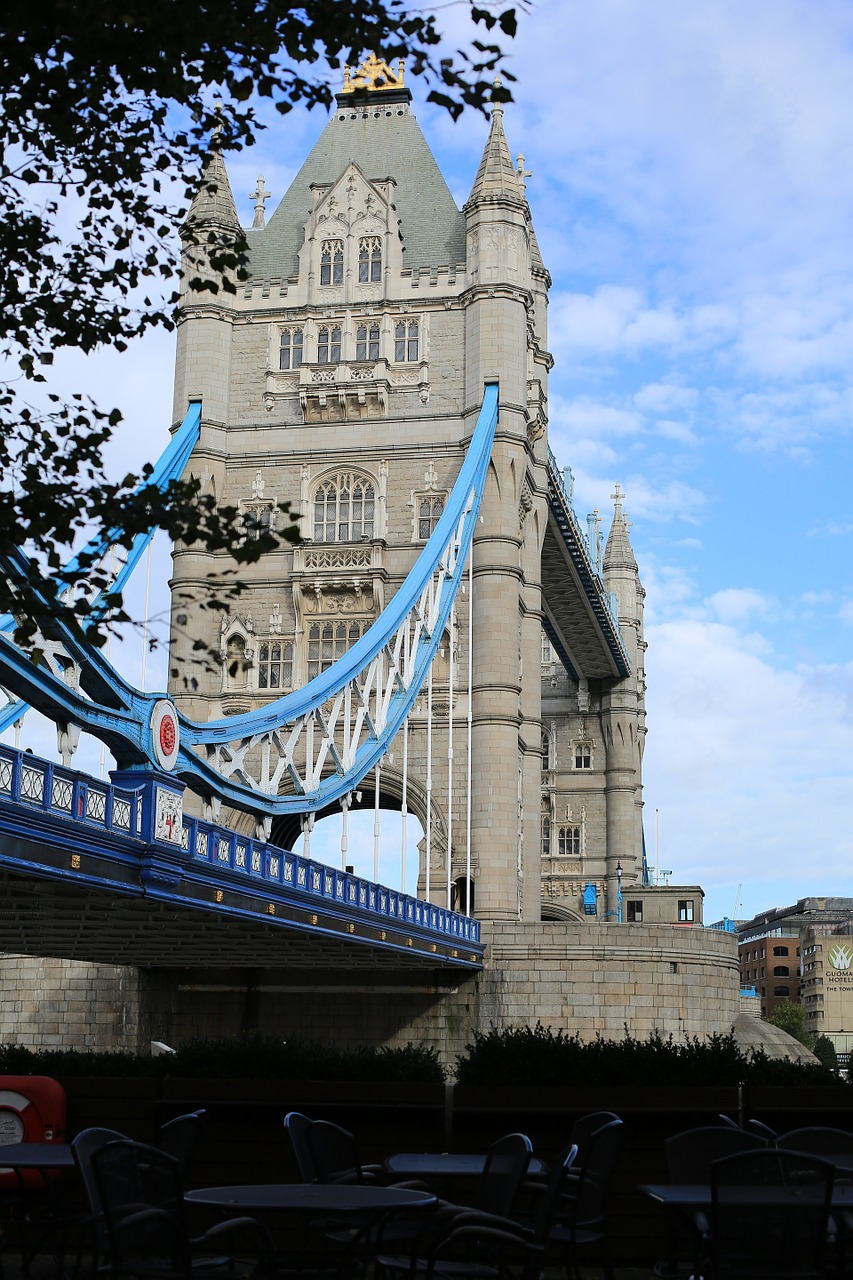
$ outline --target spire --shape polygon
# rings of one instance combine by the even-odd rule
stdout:
[[[499,102],[495,102],[492,107],[490,131],[468,202],[492,198],[508,200],[520,204],[524,204],[523,180],[512,161],[503,128],[503,108]],[[500,80],[496,78],[495,87],[500,88]]]
[[[625,496],[618,482],[611,497],[614,502],[614,515],[605,550],[603,564],[605,572],[626,568],[636,571],[637,566],[629,535],[630,524],[621,509]]]
[[[221,151],[215,139],[205,163],[199,188],[194,197],[186,220],[187,224],[211,225],[224,229],[240,230],[240,223]]]

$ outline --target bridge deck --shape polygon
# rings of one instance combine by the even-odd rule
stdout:
[[[186,817],[178,844],[154,838],[154,778],[138,791],[121,789],[23,753],[0,747],[0,951],[149,967],[236,965],[373,968],[393,954],[396,966],[479,970],[484,957],[477,921],[213,824]]]

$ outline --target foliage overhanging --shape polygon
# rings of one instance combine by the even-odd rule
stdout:
[[[0,341],[5,358],[0,380],[0,554],[21,546],[34,558],[33,582],[12,592],[0,574],[0,612],[14,612],[22,641],[30,641],[57,613],[76,631],[90,623],[90,639],[104,641],[106,625],[127,619],[117,593],[103,624],[91,617],[87,598],[78,591],[63,599],[61,568],[79,537],[120,526],[125,547],[139,531],[156,524],[175,538],[230,552],[239,565],[280,544],[275,534],[245,540],[237,511],[205,499],[194,482],[176,481],[162,493],[146,483],[151,469],[113,481],[104,471],[103,450],[122,417],[117,409],[94,403],[81,389],[66,399],[49,390],[45,372],[63,348],[89,353],[106,346],[123,352],[134,337],[174,323],[177,230],[181,228],[214,133],[225,152],[251,144],[259,127],[258,102],[267,98],[284,115],[296,104],[329,106],[333,97],[329,73],[375,49],[389,60],[401,57],[432,86],[428,97],[456,115],[466,106],[481,108],[490,97],[510,97],[491,82],[504,57],[498,45],[480,40],[446,58],[434,16],[397,0],[305,0],[299,7],[252,0],[56,0],[43,6],[8,0],[0,35]],[[469,4],[471,16],[486,32],[515,33],[516,11],[499,1],[495,9]],[[83,561],[79,572],[98,590],[109,586],[103,566]],[[240,239],[211,264],[239,269]],[[291,521],[282,536],[291,542],[299,538]]]

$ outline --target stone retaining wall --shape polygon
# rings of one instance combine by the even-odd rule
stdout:
[[[700,928],[560,922],[494,922],[483,925],[488,965],[474,978],[450,972],[307,970],[137,970],[13,956],[0,957],[0,1040],[38,1047],[146,1048],[151,1038],[176,1043],[197,1036],[228,1036],[250,1029],[303,1036],[343,1045],[420,1043],[434,1046],[449,1069],[477,1030],[538,1022],[591,1039],[597,1034],[620,1039],[627,1029],[642,1039],[652,1031],[700,1036],[730,1030],[739,1010],[739,980],[734,936]]]

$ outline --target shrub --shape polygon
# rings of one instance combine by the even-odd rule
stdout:
[[[19,1045],[0,1045],[0,1075],[44,1074],[56,1077],[105,1076],[187,1077],[265,1079],[309,1079],[331,1081],[400,1082],[442,1083],[445,1075],[436,1050],[410,1043],[403,1048],[367,1047],[344,1049],[300,1038],[251,1033],[227,1039],[195,1039],[177,1048],[176,1053],[157,1056],[113,1051],[31,1050]]]
[[[643,1041],[628,1034],[620,1041],[599,1038],[585,1043],[577,1036],[536,1023],[536,1027],[522,1026],[478,1033],[457,1060],[457,1078],[461,1084],[491,1085],[503,1083],[581,1087],[603,1085],[704,1085],[837,1083],[837,1076],[822,1064],[770,1059],[762,1049],[741,1050],[732,1034],[713,1034],[705,1040],[687,1036],[681,1041],[655,1032]]]

